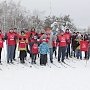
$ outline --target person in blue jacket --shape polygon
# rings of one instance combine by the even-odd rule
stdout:
[[[49,50],[49,46],[46,42],[46,39],[43,39],[43,40],[39,47],[40,59],[40,65],[43,66],[43,65],[46,66],[47,60],[47,55],[50,51]]]

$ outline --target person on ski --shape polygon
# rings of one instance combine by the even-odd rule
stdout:
[[[76,56],[76,52],[75,52],[77,45],[76,47],[77,44],[76,39],[75,41],[77,34],[76,36],[76,32],[73,32],[72,36],[71,37],[71,49],[72,47],[71,56],[77,57]]]
[[[80,49],[80,41],[83,40],[83,36],[82,38],[81,34],[78,34],[75,40],[76,40],[77,43],[76,54],[77,59],[79,59],[79,56],[82,61],[82,51]]]
[[[88,35],[86,33],[84,36],[84,41],[88,41]],[[83,58],[88,59],[88,51],[85,51],[85,57]]]
[[[3,46],[4,38],[4,34],[3,36],[1,29],[0,31],[0,64],[2,64],[1,61],[1,55]]]
[[[70,29],[66,29],[65,34],[67,40],[67,44],[66,53],[66,58],[69,59],[67,58],[71,57],[71,51],[70,53],[71,49],[70,51],[71,38],[71,34],[69,30]]]
[[[34,41],[34,36],[38,35],[37,34],[34,27],[33,27],[30,32],[29,37],[29,41],[28,39],[29,43],[30,53],[30,59],[32,56],[31,53],[32,55],[31,48]]]
[[[28,47],[29,41],[30,31],[27,29],[23,30],[25,31],[26,36],[28,40],[27,45],[27,51],[26,56],[27,58],[27,53],[31,54],[30,53],[30,51]]]
[[[46,39],[43,39],[42,42],[39,47],[40,59],[40,65],[43,66],[43,65],[46,66],[47,62],[47,55],[50,51],[49,52],[50,48],[49,50],[49,45],[47,44]]]
[[[13,29],[11,28],[7,34],[6,32],[5,38],[7,41],[6,40],[7,48],[7,63],[13,63],[13,59],[14,53],[16,42],[16,36],[14,32],[13,34]]]
[[[53,43],[52,41],[53,47],[53,55],[55,52],[55,58],[57,58],[57,41],[56,43],[57,37],[55,31],[53,34]]]
[[[49,58],[50,56],[50,62],[53,63],[53,44],[52,46],[53,41],[53,37],[51,27],[46,27],[45,29],[45,33],[41,36],[40,40],[42,41],[42,39],[46,39],[47,44],[49,45],[50,53]]]
[[[22,64],[26,62],[24,61],[26,56],[26,52],[27,48],[26,48],[28,40],[27,41],[27,37],[24,31],[21,31],[21,33],[18,37],[18,44],[19,42],[18,48],[20,52],[19,57],[20,55],[20,61]]]
[[[57,39],[58,44],[59,43],[58,56],[58,61],[60,64],[60,62],[64,62],[65,57],[66,53],[67,40],[66,36],[65,35],[63,29],[62,31],[61,29],[60,34],[58,34]],[[61,58],[61,61],[60,60]]]
[[[34,36],[34,42],[33,42],[31,47],[32,57],[31,56],[32,59],[31,64],[36,64],[36,60],[38,52],[38,45],[37,38],[38,37]]]

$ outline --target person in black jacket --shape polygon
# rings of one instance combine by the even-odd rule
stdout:
[[[72,42],[71,46],[72,48],[72,55],[73,53],[75,58],[75,51],[77,47],[77,41],[75,40],[77,36],[75,32],[73,32],[73,34],[71,38]]]
[[[88,40],[88,35],[86,33],[84,36],[84,41]],[[83,58],[88,59],[88,51],[85,51],[85,57]]]

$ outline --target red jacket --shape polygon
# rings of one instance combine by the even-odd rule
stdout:
[[[32,51],[31,49],[32,54],[38,54],[38,44],[34,43],[32,47]]]
[[[59,45],[61,47],[67,46],[66,40],[67,40],[65,35],[60,35],[59,37],[58,35]]]
[[[7,33],[7,44],[10,45],[15,45],[16,43],[15,36],[16,38],[15,33],[9,33],[11,32]]]
[[[0,48],[3,48],[3,44],[4,40],[3,41],[4,35],[2,34],[0,34]]]

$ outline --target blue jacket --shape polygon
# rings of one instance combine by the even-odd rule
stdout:
[[[40,54],[45,54],[49,53],[49,45],[45,42],[44,42],[40,44],[39,49]]]

